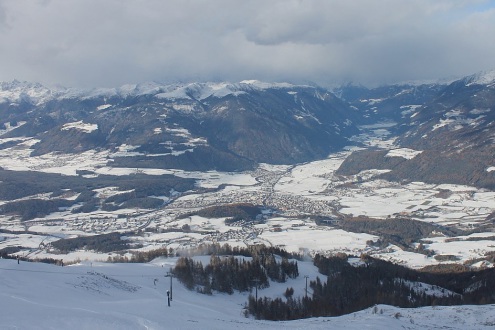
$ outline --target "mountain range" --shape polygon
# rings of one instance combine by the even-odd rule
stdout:
[[[84,90],[65,88],[48,88],[39,84],[15,81],[0,84],[0,149],[12,147],[28,138],[33,139],[31,156],[51,153],[76,153],[91,150],[104,150],[112,152],[111,166],[116,167],[236,171],[251,169],[260,163],[293,164],[325,158],[328,154],[354,144],[352,138],[369,125],[391,121],[394,147],[405,147],[417,151],[414,158],[393,157],[385,150],[369,148],[356,152],[343,163],[340,173],[355,174],[366,169],[388,169],[384,176],[396,180],[457,183],[495,189],[494,153],[495,130],[495,72],[486,72],[463,78],[448,84],[393,85],[375,88],[347,85],[331,90],[313,86],[243,81],[239,83],[139,84],[116,88]]]
[[[360,104],[360,110],[368,119],[375,118],[379,120],[392,120],[397,123],[394,127],[395,145],[421,152],[409,159],[392,157],[385,150],[366,150],[354,154],[343,164],[341,173],[357,173],[362,170],[371,168],[392,170],[383,177],[395,180],[420,181],[434,183],[449,183],[469,185],[494,190],[495,186],[495,176],[493,170],[495,151],[495,72],[486,72],[463,78],[447,85],[395,86],[384,87],[373,90],[365,90],[349,99],[352,104]],[[371,95],[375,98],[363,102],[363,96]]]

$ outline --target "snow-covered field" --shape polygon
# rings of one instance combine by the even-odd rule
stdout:
[[[493,305],[473,306],[429,307],[414,309],[402,309],[383,305],[340,317],[326,317],[283,322],[260,321],[244,317],[243,309],[248,293],[203,295],[186,289],[174,279],[171,306],[168,308],[166,292],[169,288],[170,281],[166,274],[176,260],[172,259],[159,259],[147,264],[114,264],[89,262],[63,267],[37,263],[18,263],[14,260],[0,259],[0,329],[205,329],[232,329],[237,328],[254,329],[383,329],[491,329],[495,324],[495,309]],[[284,284],[272,283],[270,287],[258,292],[258,296],[281,296],[287,286],[293,286],[296,296],[304,295],[304,276]],[[300,272],[309,275],[311,279],[316,275],[314,267],[309,263],[299,263]],[[422,289],[420,284],[416,284],[417,289]]]

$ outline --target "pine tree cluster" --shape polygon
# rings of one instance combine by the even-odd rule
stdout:
[[[316,255],[313,262],[318,268],[320,273],[327,276],[327,280],[323,281],[318,277],[310,282],[311,296],[293,299],[290,288],[286,292],[286,301],[280,298],[272,299],[264,297],[256,299],[250,295],[246,308],[246,315],[253,315],[256,319],[279,320],[288,320],[301,318],[325,316],[336,316],[354,312],[380,304],[386,304],[404,308],[441,305],[480,304],[495,303],[495,269],[489,269],[478,271],[442,272],[428,272],[415,270],[385,261],[365,256],[361,257],[362,265],[357,267],[350,265],[347,256],[341,256],[327,257]],[[433,294],[425,290],[415,290],[410,284],[418,282],[437,287],[443,294]]]
[[[285,282],[287,278],[295,278],[299,275],[297,261],[291,261],[286,257],[277,256],[265,248],[254,251],[245,250],[243,254],[251,254],[251,256],[236,257],[232,255],[228,256],[211,255],[208,265],[204,266],[201,262],[189,257],[183,257],[179,258],[173,271],[175,275],[188,289],[196,289],[200,292],[210,294],[214,291],[223,292],[231,294],[236,290],[240,292],[245,292],[250,290],[254,287],[265,288],[269,286],[269,279],[278,282]],[[277,262],[277,258],[282,259]]]

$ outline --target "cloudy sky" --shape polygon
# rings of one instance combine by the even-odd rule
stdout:
[[[347,82],[374,84],[456,77],[495,68],[495,1],[473,0],[187,0],[0,0],[0,81],[23,80],[77,87],[111,87],[147,81],[169,82],[184,81],[240,81],[246,79],[300,83],[314,82],[325,86]]]

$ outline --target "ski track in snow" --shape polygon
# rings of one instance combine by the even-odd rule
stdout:
[[[413,309],[404,309],[383,305],[339,317],[324,317],[282,322],[261,321],[243,317],[243,307],[249,294],[245,293],[203,295],[186,289],[174,279],[171,307],[167,306],[166,292],[169,288],[169,279],[163,276],[176,259],[159,258],[147,264],[110,264],[86,262],[65,267],[36,263],[21,262],[19,266],[15,260],[0,259],[0,308],[2,315],[0,322],[1,329],[167,329],[231,329],[235,328],[260,329],[381,329],[491,329],[495,324],[495,305],[473,306],[428,307]],[[259,296],[281,297],[286,287],[295,287],[296,295],[303,296],[305,278],[300,276],[285,283],[271,283],[271,287],[257,291]],[[72,286],[86,277],[96,277],[95,285],[105,294],[98,294]],[[312,279],[318,274],[311,262],[299,262],[301,274],[309,274]],[[124,287],[105,285],[104,278],[141,288],[137,290],[128,290]],[[154,278],[158,279],[155,287]]]

